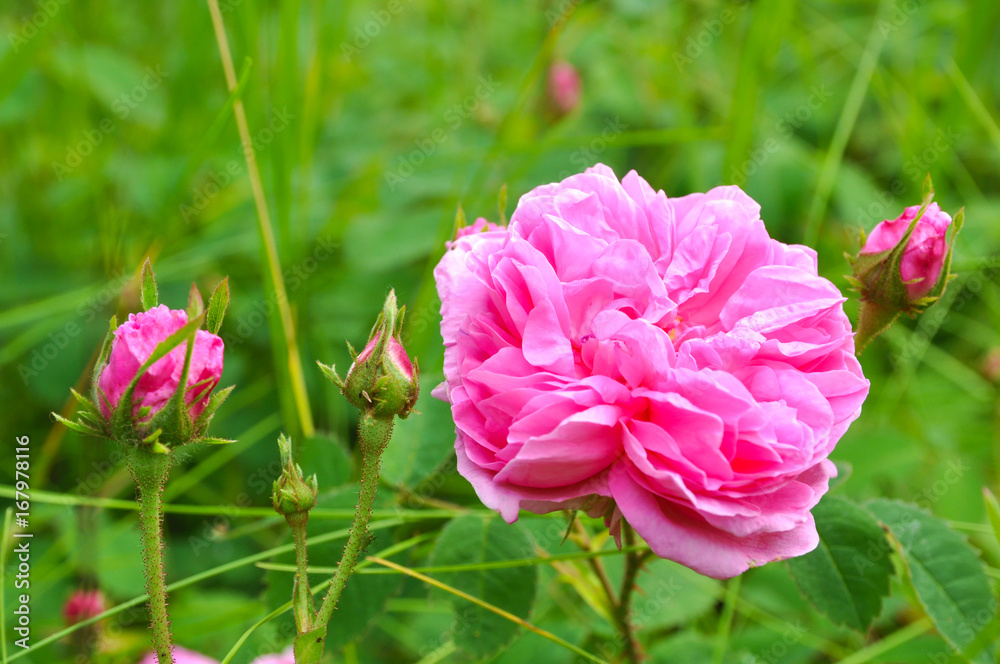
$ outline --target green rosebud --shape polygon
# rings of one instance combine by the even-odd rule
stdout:
[[[391,419],[396,416],[405,419],[413,410],[419,394],[418,368],[409,358],[400,340],[402,324],[405,308],[398,308],[394,291],[390,291],[383,308],[372,330],[367,344],[360,355],[351,350],[354,361],[345,379],[341,379],[333,366],[320,365],[324,372],[342,391],[349,402],[363,412],[377,419]]]
[[[304,478],[302,468],[292,460],[291,441],[281,433],[278,439],[278,444],[283,468],[280,476],[273,484],[272,502],[275,510],[286,517],[309,512],[315,506],[318,490],[318,482],[315,474],[308,478]]]

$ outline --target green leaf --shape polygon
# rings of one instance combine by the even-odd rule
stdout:
[[[431,566],[458,565],[515,559],[532,556],[533,547],[518,524],[507,524],[495,517],[462,516],[451,521],[442,531],[431,557]],[[522,618],[528,618],[534,603],[539,569],[533,566],[469,571],[443,572],[438,575],[441,581]],[[517,625],[483,608],[457,599],[454,608],[454,639],[457,646],[477,658],[483,658],[493,654],[506,645],[517,634]]]
[[[104,434],[100,431],[89,425],[69,420],[56,413],[51,413],[57,421],[66,427],[72,430],[82,434],[94,436],[103,437]]]
[[[888,554],[890,546],[880,525],[866,510],[851,501],[827,495],[813,510],[820,542],[815,550],[805,555],[787,561],[796,584],[809,601],[834,622],[864,632],[881,611],[883,598],[888,595],[893,568]]]
[[[158,291],[150,260],[146,257],[142,270],[140,299],[144,310],[148,311],[158,305]]]
[[[213,334],[217,334],[222,324],[230,299],[230,294],[228,282],[228,276],[221,281],[210,298],[206,320],[206,329]]]
[[[912,505],[880,498],[865,505],[886,526],[900,554],[910,581],[918,599],[940,634],[956,651],[961,651],[975,641],[977,636],[995,617],[995,604],[981,560],[965,539],[932,515]],[[970,660],[976,664],[994,664],[996,652],[996,645],[989,645]]]

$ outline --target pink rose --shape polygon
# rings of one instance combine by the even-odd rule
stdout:
[[[911,300],[916,300],[927,294],[938,282],[948,250],[946,239],[947,232],[952,220],[951,216],[941,210],[937,203],[932,202],[919,220],[904,251],[900,269],[900,276],[904,282],[916,281],[906,285],[907,294]],[[871,232],[861,253],[877,253],[894,248],[900,242],[921,206],[909,206],[897,219],[881,221]]]
[[[108,362],[98,378],[98,388],[107,400],[101,399],[99,405],[105,417],[109,417],[141,365],[149,358],[157,345],[188,322],[187,313],[182,310],[171,310],[162,304],[147,311],[129,315],[129,320],[116,329]],[[196,333],[187,383],[186,401],[194,418],[203,412],[212,391],[218,383],[223,369],[223,340],[216,335],[199,329]],[[178,388],[184,364],[186,344],[181,344],[152,365],[140,379],[134,392],[134,413],[137,417],[140,407],[150,407],[150,418],[163,407]],[[203,381],[209,381],[193,391],[190,387]]]
[[[434,271],[441,302],[445,381],[433,394],[450,402],[456,429],[457,466],[485,504],[513,523],[521,509],[539,513],[574,507],[604,517],[617,538],[624,517],[657,554],[719,579],[734,576],[753,566],[810,552],[819,542],[810,509],[820,500],[837,468],[826,458],[859,412],[869,388],[856,359],[850,324],[841,307],[845,299],[832,282],[817,276],[816,253],[805,247],[783,244],[768,237],[756,203],[734,185],[670,200],[631,171],[620,183],[609,167],[598,165],[559,183],[538,187],[521,198],[507,228],[458,237]]]
[[[559,113],[564,115],[573,111],[580,102],[582,85],[580,76],[576,69],[570,63],[563,61],[557,61],[550,67],[548,75],[548,96],[553,106]]]

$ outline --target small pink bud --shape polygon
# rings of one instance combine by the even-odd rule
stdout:
[[[106,607],[103,595],[99,590],[75,590],[63,606],[63,616],[67,625],[72,625],[94,617],[104,612]]]
[[[943,268],[948,249],[946,236],[952,217],[941,210],[938,204],[931,202],[919,220],[904,250],[900,270],[900,275],[910,299],[915,301],[930,292],[937,283]],[[881,221],[870,233],[861,253],[870,254],[891,250],[899,243],[921,206],[909,206],[897,219]]]
[[[582,84],[580,76],[576,69],[570,63],[563,61],[556,61],[550,68],[548,74],[548,97],[555,110],[561,115],[570,114],[578,105],[581,98]]]
[[[413,365],[399,339],[402,325],[403,309],[398,308],[395,293],[391,290],[370,334],[368,342],[362,352],[358,354],[343,380],[339,377],[334,367],[320,364],[325,374],[340,388],[349,402],[363,412],[377,419],[390,420],[394,417],[406,418],[414,408],[419,392],[419,380],[417,368]]]
[[[994,346],[987,353],[982,362],[982,373],[988,380],[994,383],[1000,383],[1000,348]]]

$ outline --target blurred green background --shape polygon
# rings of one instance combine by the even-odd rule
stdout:
[[[981,488],[995,485],[1000,471],[1000,256],[1000,5],[994,0],[667,2],[634,0],[499,2],[403,0],[364,2],[221,0],[260,169],[303,366],[309,418],[298,409],[248,177],[208,9],[200,2],[134,3],[97,0],[4,0],[0,14],[0,397],[4,450],[19,436],[31,436],[31,488],[75,496],[131,499],[134,490],[113,448],[53,426],[49,413],[66,409],[69,386],[87,387],[90,365],[112,313],[122,318],[139,307],[135,273],[147,255],[157,270],[162,302],[181,308],[193,281],[206,295],[228,274],[233,300],[223,331],[227,346],[222,384],[239,386],[213,423],[214,435],[240,440],[225,449],[193,449],[175,469],[166,501],[207,506],[205,513],[168,515],[168,579],[175,581],[288,541],[282,523],[244,508],[266,507],[277,468],[276,434],[283,430],[299,441],[306,470],[320,472],[324,507],[353,507],[352,413],[314,366],[316,360],[348,366],[345,339],[362,344],[390,286],[409,310],[406,338],[424,373],[423,415],[400,428],[387,454],[383,506],[478,505],[470,488],[453,470],[450,413],[428,395],[440,375],[441,352],[431,271],[453,229],[456,207],[496,221],[500,186],[509,187],[508,216],[524,192],[602,161],[623,175],[632,168],[671,197],[735,182],[759,201],[771,236],[817,247],[821,271],[846,291],[844,251],[855,251],[859,232],[919,201],[927,172],[946,211],[967,210],[953,268],[960,274],[942,301],[918,321],[905,321],[870,347],[862,359],[873,388],[865,410],[833,455],[854,472],[837,490],[857,498],[888,496],[912,500],[965,527],[990,564],[1000,567],[1000,551],[982,528]],[[115,604],[143,593],[134,513],[32,502],[33,642],[61,628],[60,607],[74,586],[96,582]],[[446,646],[450,612],[420,584],[372,574],[361,580],[330,641],[337,662],[471,661],[474,656]],[[740,591],[752,609],[740,609],[722,662],[834,662],[866,641],[832,626],[802,601],[780,564],[749,572]],[[288,598],[288,575],[247,564],[174,593],[170,606],[179,643],[220,659],[249,626]],[[686,577],[689,597],[656,612],[647,632],[657,662],[709,661],[720,585]],[[564,574],[544,566],[533,621],[595,652],[611,628],[573,596]],[[100,661],[133,663],[147,643],[141,609],[106,628]],[[569,114],[556,113],[545,91],[548,68],[557,59],[571,63],[582,77],[581,101]],[[572,662],[574,655],[532,635],[520,635],[509,652],[486,660]],[[287,644],[288,614],[255,631],[235,663]],[[927,632],[873,661],[920,662],[946,650],[941,639]],[[385,529],[369,551],[440,528],[440,518]],[[20,658],[24,662],[75,662],[68,640]],[[910,621],[903,604],[888,606],[872,641]],[[523,532],[554,552],[560,541],[536,537],[551,519],[525,519]],[[312,560],[333,565],[338,544],[317,549]],[[316,534],[345,526],[343,519],[313,520]],[[424,542],[398,559],[422,562],[431,544]],[[11,484],[12,451],[0,474]],[[800,635],[818,634],[827,647]]]

